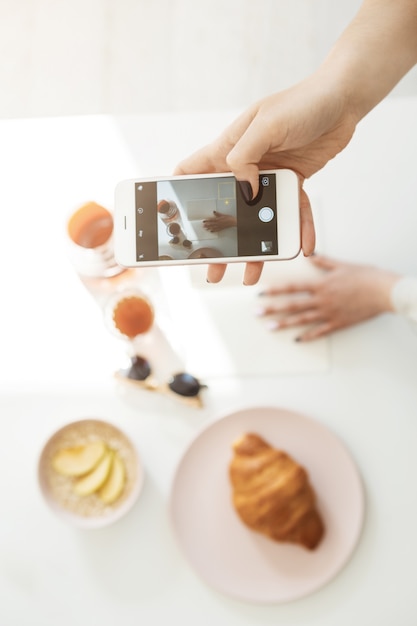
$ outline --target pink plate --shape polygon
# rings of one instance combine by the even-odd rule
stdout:
[[[277,603],[291,601],[311,593],[330,581],[348,561],[359,539],[364,519],[364,490],[357,467],[341,441],[324,426],[313,420],[283,409],[263,407],[255,407],[233,413],[209,425],[192,441],[179,462],[171,487],[170,510],[174,529],[186,557],[203,580],[218,591],[239,599],[261,603]],[[275,542],[249,529],[241,522],[232,506],[228,467],[232,455],[231,444],[245,432],[256,432],[275,447],[283,449],[307,469],[317,496],[319,509],[326,527],[325,536],[315,551],[309,551],[300,546]]]

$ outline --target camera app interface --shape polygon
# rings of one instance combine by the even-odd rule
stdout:
[[[233,176],[135,183],[136,229],[136,260],[140,261],[197,259],[208,258],[230,258],[244,256],[272,255],[278,252],[276,193],[276,182],[274,174],[261,175],[258,196],[248,204],[242,195],[239,185]]]

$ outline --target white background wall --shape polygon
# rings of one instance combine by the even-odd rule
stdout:
[[[103,113],[128,113],[234,109],[244,107],[255,99],[296,82],[315,68],[360,5],[360,0],[25,0],[0,0],[0,117]],[[395,91],[402,94],[417,93],[417,71],[412,71]]]

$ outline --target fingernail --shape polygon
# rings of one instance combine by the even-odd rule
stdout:
[[[275,320],[271,320],[266,324],[266,328],[271,331],[274,331],[279,329],[280,328],[280,324],[279,322]]]
[[[246,202],[248,203],[252,201],[253,197],[252,187],[248,181],[237,181],[240,188],[242,194]]]
[[[264,308],[260,308],[256,310],[255,313],[256,316],[259,317],[265,316],[266,312],[266,310]]]
[[[206,282],[210,284],[212,282],[207,278],[206,277]]]
[[[295,338],[294,341],[297,342],[302,342],[302,338],[303,337],[299,336]]]
[[[258,293],[258,297],[267,296],[269,295],[268,291],[264,291],[266,290],[262,291]]]

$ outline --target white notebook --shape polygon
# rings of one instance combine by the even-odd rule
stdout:
[[[318,271],[302,256],[289,262],[266,263],[260,283],[252,287],[242,286],[244,264],[229,264],[224,280],[216,285],[208,284],[206,280],[207,265],[169,268],[169,272],[162,273],[176,336],[174,341],[176,350],[180,351],[188,371],[195,372],[202,377],[243,376],[261,376],[317,372],[326,371],[329,366],[329,340],[325,338],[309,343],[296,342],[295,339],[300,332],[299,328],[288,329],[272,332],[267,328],[267,320],[256,316],[257,310],[267,303],[267,299],[258,295],[265,285],[290,278],[303,278]]]

